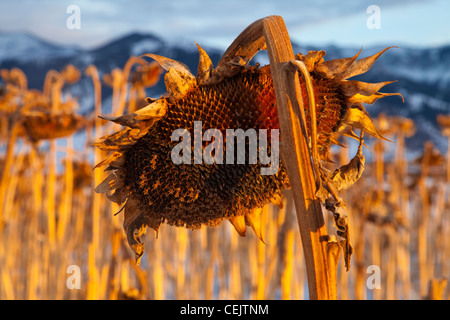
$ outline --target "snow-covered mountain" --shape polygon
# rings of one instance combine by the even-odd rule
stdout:
[[[450,45],[438,48],[422,49],[402,47],[389,50],[378,60],[369,72],[357,78],[369,82],[393,80],[399,81],[383,88],[385,92],[401,92],[405,99],[404,104],[399,97],[389,97],[379,100],[372,106],[366,107],[370,114],[375,117],[381,112],[391,115],[399,115],[413,119],[417,126],[416,134],[406,142],[411,149],[421,149],[424,142],[431,139],[442,152],[447,149],[447,139],[442,136],[436,120],[437,114],[450,114]],[[185,63],[195,75],[198,62],[198,52],[195,44],[184,41],[170,42],[150,34],[133,33],[113,41],[101,47],[91,50],[56,45],[40,39],[30,34],[19,34],[0,33],[0,68],[9,68],[17,67],[23,70],[28,78],[29,87],[41,89],[47,71],[51,69],[61,70],[65,65],[70,63],[83,70],[90,64],[96,65],[101,75],[109,73],[115,68],[123,68],[130,55],[138,56],[145,53],[156,53]],[[79,98],[81,113],[89,113],[93,110],[94,98],[91,80],[83,74],[82,80],[71,88],[72,95]],[[334,46],[319,48],[305,45],[294,44],[294,51],[306,53],[310,50],[323,50],[327,52],[326,59],[332,59],[352,56],[358,52],[360,48],[346,48]],[[105,112],[108,112],[111,101],[111,88],[103,85],[102,94]],[[156,98],[165,91],[164,82],[160,81],[158,85],[148,89],[147,94]],[[204,47],[215,65],[223,52],[214,48]],[[370,55],[384,48],[382,47],[363,48],[360,58]],[[269,63],[265,53],[260,53],[254,59],[262,64]]]
[[[79,49],[72,47],[64,47],[55,45],[39,38],[28,33],[0,33],[0,63],[2,64],[8,61],[16,61],[42,63],[48,62],[51,59],[68,57],[72,57],[80,52]]]

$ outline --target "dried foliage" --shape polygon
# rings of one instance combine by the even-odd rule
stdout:
[[[7,139],[10,130],[15,126],[19,127],[19,136],[25,136],[34,143],[43,140],[59,138],[71,135],[82,128],[85,123],[84,118],[76,113],[78,104],[73,98],[69,96],[63,101],[61,98],[61,92],[65,84],[69,85],[75,83],[80,79],[80,71],[74,65],[68,65],[60,73],[56,71],[52,70],[47,74],[43,92],[33,89],[28,91],[26,77],[22,72],[17,69],[7,70],[2,70],[1,75],[3,80],[6,84],[4,93],[0,98],[0,114],[2,117],[2,124],[1,139]]]

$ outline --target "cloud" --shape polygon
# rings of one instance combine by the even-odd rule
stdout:
[[[238,0],[219,1],[201,0],[185,0],[155,1],[135,0],[131,2],[124,0],[107,1],[103,0],[90,1],[84,0],[54,0],[38,1],[17,0],[0,3],[0,30],[6,31],[19,30],[23,31],[27,30],[47,39],[66,44],[75,44],[87,47],[94,47],[133,31],[154,33],[167,39],[186,38],[195,40],[209,45],[226,46],[250,23],[265,16],[275,14],[283,16],[289,31],[295,34],[308,30],[313,26],[328,25],[332,22],[357,16],[364,17],[367,6],[373,4],[373,0],[356,1],[350,0],[342,0],[338,2],[330,0],[304,1],[282,0],[275,1],[271,0],[246,1]],[[81,8],[81,30],[69,31],[64,24],[67,17],[66,8],[74,3]],[[412,1],[401,0],[397,1],[378,0],[377,4],[386,11],[397,6],[410,6],[416,3],[433,3],[433,1],[420,0]]]

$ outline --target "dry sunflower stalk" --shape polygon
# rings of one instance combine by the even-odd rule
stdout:
[[[104,151],[109,151],[110,155],[95,167],[105,167],[111,174],[96,188],[95,192],[106,193],[109,199],[124,207],[124,227],[129,244],[136,254],[138,262],[143,253],[143,245],[139,237],[150,227],[157,231],[161,223],[194,229],[199,228],[203,225],[215,226],[225,219],[230,221],[240,235],[245,235],[247,226],[251,227],[261,240],[260,211],[266,205],[272,203],[280,205],[281,192],[291,186],[282,159],[276,175],[260,175],[261,164],[173,164],[170,152],[177,143],[170,138],[175,129],[184,128],[194,135],[194,121],[202,121],[202,130],[215,129],[223,131],[227,129],[279,129],[278,112],[270,65],[262,66],[248,64],[255,53],[266,48],[264,43],[241,34],[239,43],[232,43],[215,69],[206,52],[198,45],[200,59],[196,77],[183,64],[174,60],[153,54],[144,55],[157,61],[166,72],[164,79],[168,94],[156,100],[146,99],[150,103],[146,107],[119,117],[101,116],[127,128],[103,137],[93,145]],[[339,214],[342,203],[337,194],[338,190],[348,187],[360,177],[363,169],[364,159],[360,151],[348,166],[333,174],[325,172],[321,165],[321,161],[327,161],[331,144],[340,144],[338,139],[341,134],[358,139],[363,145],[362,132],[367,133],[377,138],[383,139],[362,104],[371,104],[380,98],[400,94],[378,92],[382,87],[393,82],[367,83],[348,79],[366,72],[389,47],[371,56],[358,60],[359,52],[353,57],[325,61],[325,51],[312,51],[304,55],[299,53],[293,63],[299,63],[303,68],[299,79],[305,104],[306,124],[311,143],[316,151],[313,155],[316,169],[316,181],[321,201],[331,203],[329,207],[336,211],[336,222],[345,220]],[[360,137],[353,133],[354,128],[361,131]],[[345,177],[345,171],[353,177]],[[207,143],[203,142],[203,148],[208,147]],[[284,140],[281,134],[280,143]]]
[[[52,70],[47,73],[43,92],[33,89],[28,89],[26,76],[18,69],[6,70],[2,70],[1,75],[3,79],[7,84],[4,97],[0,97],[0,116],[2,127],[0,138],[4,138],[8,135],[6,128],[18,125],[18,137],[26,137],[33,143],[43,140],[59,138],[68,136],[81,129],[84,124],[84,118],[76,113],[77,103],[71,96],[65,101],[60,101],[61,91],[64,85],[76,83],[80,78],[80,72],[74,65],[66,65],[61,72]]]

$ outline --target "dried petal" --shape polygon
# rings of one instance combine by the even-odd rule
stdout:
[[[345,147],[343,148],[347,147],[338,140],[338,135],[339,134],[335,133],[331,135],[330,136],[330,142],[335,145],[337,145],[341,147]]]
[[[307,68],[308,72],[312,72],[315,68],[316,64],[321,63],[319,62],[323,61],[323,56],[325,56],[326,52],[322,50],[320,51],[309,51],[308,54],[304,55],[300,54],[297,54],[295,58],[298,60],[303,61]]]
[[[345,118],[344,122],[354,128],[358,128],[380,139],[384,140],[389,141],[389,140],[381,136],[381,135],[378,131],[374,125],[370,116],[365,112],[357,108],[349,108],[349,111],[346,118]]]
[[[197,85],[196,79],[183,73],[179,73],[176,69],[171,68],[166,74],[164,78],[167,91],[169,95],[174,101],[181,99],[193,88]]]
[[[337,134],[337,135],[341,135],[345,136],[350,137],[359,141],[360,139],[360,137],[355,134],[350,126],[345,125],[340,128]]]
[[[240,236],[245,236],[246,234],[246,220],[244,216],[242,215],[239,215],[231,217],[228,219]]]
[[[265,243],[262,236],[262,231],[261,216],[262,208],[256,208],[256,209],[252,211],[252,212],[245,215],[245,220],[247,225],[251,226],[257,237],[264,243]]]
[[[126,201],[129,195],[129,193],[127,189],[125,188],[116,188],[114,193],[111,195],[107,195],[107,198],[112,201],[118,204],[119,206]]]
[[[197,46],[199,51],[199,61],[197,73],[197,81],[199,85],[206,84],[209,79],[211,78],[211,74],[213,70],[213,65],[211,60],[207,53],[196,43]]]
[[[212,79],[214,83],[222,80],[225,78],[229,78],[234,76],[241,72],[245,69],[248,64],[248,60],[244,57],[238,56],[236,56],[231,60],[223,63],[216,68],[212,73]]]
[[[167,72],[164,78],[165,80],[166,88],[170,96],[173,100],[177,100],[183,98],[187,93],[189,91],[197,85],[196,79],[189,70],[186,66],[179,62],[168,58],[153,54],[146,54],[142,56],[144,56],[152,58],[158,62]]]
[[[345,70],[341,73],[336,76],[335,79],[338,80],[348,79],[355,76],[362,74],[368,71],[372,66],[377,59],[386,51],[391,48],[393,48],[393,46],[386,48],[379,52],[371,56],[355,61]]]
[[[357,94],[366,96],[370,96],[376,93],[383,87],[389,84],[397,81],[388,81],[377,83],[368,83],[360,81],[352,80],[346,80],[342,81],[340,87],[344,95],[349,97]]]
[[[272,204],[277,206],[279,209],[283,209],[284,205],[282,199],[283,198],[279,195],[275,195],[274,198],[272,198],[271,202]]]
[[[121,124],[119,125],[126,126],[132,128],[137,127],[137,123],[134,117],[134,114],[128,114],[121,116],[117,117],[104,115],[99,115],[99,118],[110,121],[116,123]]]
[[[114,189],[113,185],[114,187],[115,180],[117,177],[115,173],[112,173],[102,182],[93,190],[97,193],[104,193],[109,192],[109,191]]]
[[[134,112],[136,121],[137,120],[141,120],[158,119],[162,117],[166,113],[168,104],[166,99],[162,98],[160,98],[160,99],[152,101],[150,104]]]
[[[389,96],[394,96],[396,95],[401,97],[404,102],[403,97],[400,93],[380,93],[378,92],[371,95],[366,95],[360,94],[358,93],[352,96],[347,99],[348,103],[351,105],[359,103],[372,104],[379,99],[382,98]]]
[[[154,54],[148,53],[150,54],[145,54],[140,57],[148,57],[153,59],[160,64],[161,67],[167,71],[171,69],[173,69],[179,73],[185,75],[185,77],[194,77],[187,66],[180,62],[169,58]]]
[[[116,160],[120,157],[121,157],[123,153],[118,151],[116,151],[111,154],[104,160],[97,164],[94,168],[94,169],[107,165]]]
[[[147,227],[150,227],[157,231],[161,222],[161,220],[157,218],[148,216],[143,214],[140,207],[139,201],[135,199],[133,195],[130,195],[125,206],[124,221],[123,226],[127,236],[127,240],[130,247],[135,252],[136,258],[136,265],[139,265],[140,259],[144,252],[144,245],[141,241],[139,237],[146,233]]]
[[[122,139],[123,140],[127,138],[129,133],[130,129],[126,129],[117,132],[110,135],[104,136],[100,138],[100,141],[93,143],[92,146],[96,147],[103,151],[118,150],[120,147]]]
[[[326,61],[322,63],[316,65],[315,71],[324,76],[328,78],[333,79],[336,75],[340,74],[346,70],[357,58],[361,52],[363,50],[361,49],[355,56],[347,58],[337,59]]]

